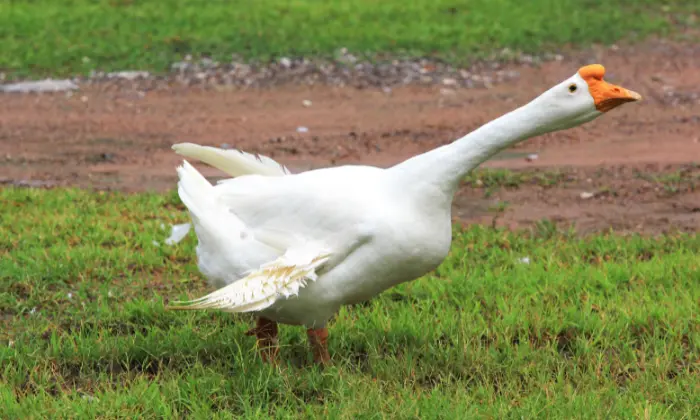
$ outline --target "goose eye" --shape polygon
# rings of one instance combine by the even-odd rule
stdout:
[[[576,92],[577,88],[577,85],[575,84],[570,84],[568,88],[569,92],[573,93]]]

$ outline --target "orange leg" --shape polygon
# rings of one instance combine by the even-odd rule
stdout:
[[[278,327],[277,323],[268,319],[259,316],[256,327],[246,332],[246,335],[250,336],[255,335],[257,339],[257,344],[259,348],[260,354],[264,362],[276,363],[277,356],[279,352],[278,331]]]
[[[328,332],[327,328],[322,328],[318,329],[307,329],[307,334],[315,363],[322,365],[329,365],[331,361],[327,346]]]

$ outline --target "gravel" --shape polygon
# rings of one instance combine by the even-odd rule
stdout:
[[[394,86],[414,84],[430,84],[441,85],[445,88],[489,88],[493,85],[520,77],[518,71],[506,69],[509,64],[536,64],[550,60],[562,60],[563,56],[550,54],[537,57],[513,52],[505,49],[489,58],[475,63],[467,67],[457,67],[437,60],[414,58],[364,60],[342,48],[336,52],[333,59],[319,59],[283,57],[271,63],[247,62],[234,55],[230,62],[218,62],[208,58],[196,60],[189,55],[183,60],[172,64],[169,72],[165,74],[154,74],[146,71],[130,70],[111,72],[94,71],[90,75],[61,81],[68,90],[73,90],[82,85],[100,84],[110,86],[127,87],[145,91],[176,86],[198,86],[218,88],[235,87],[272,87],[285,84],[348,86],[360,88],[379,87],[389,94]],[[30,89],[18,90],[17,85],[27,85],[23,83],[0,85],[2,91],[47,91]],[[32,84],[45,82],[28,82]]]
[[[148,90],[195,86],[220,90],[251,87],[258,88],[273,87],[285,84],[347,86],[362,88],[379,88],[389,95],[394,87],[404,85],[440,85],[443,95],[452,95],[455,88],[487,88],[519,77],[518,66],[536,65],[548,61],[563,61],[564,55],[547,53],[537,56],[519,53],[506,48],[482,60],[465,67],[454,66],[438,60],[423,58],[385,58],[363,59],[344,48],[339,48],[331,59],[315,59],[300,57],[281,57],[272,63],[249,62],[234,54],[224,63],[207,58],[195,59],[191,56],[172,64],[168,73],[158,74],[137,70],[106,72],[95,71],[88,75],[62,80],[19,81],[15,83],[0,84],[0,93],[19,93],[42,92],[73,91],[87,85],[97,85],[106,89],[123,88],[137,90],[142,96]],[[679,91],[661,75],[653,75],[651,83],[661,87],[661,92],[649,92],[659,101],[673,106],[700,103],[700,92],[696,89],[684,89]],[[653,45],[671,57],[680,53],[696,54],[700,50],[697,45],[687,46],[681,51],[668,47],[663,41]],[[579,64],[585,64],[596,58],[584,53],[585,59]],[[6,81],[8,75],[0,71],[0,82]],[[620,48],[612,45],[609,50],[616,51]],[[310,102],[304,102],[303,106],[312,106]]]

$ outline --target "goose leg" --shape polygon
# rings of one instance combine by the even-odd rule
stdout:
[[[313,329],[307,329],[307,334],[315,363],[322,365],[329,365],[331,361],[327,346],[328,332],[327,328]]]
[[[246,335],[250,336],[255,335],[257,339],[257,343],[261,357],[264,362],[270,362],[275,363],[279,352],[278,331],[278,326],[276,322],[259,316],[256,327],[246,332]]]

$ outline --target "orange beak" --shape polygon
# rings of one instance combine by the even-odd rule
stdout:
[[[606,112],[611,110],[626,102],[634,102],[642,99],[641,95],[635,92],[607,82],[603,80],[605,69],[602,65],[597,64],[593,64],[579,68],[579,74],[588,85],[590,94],[593,97],[596,108],[601,112]]]

